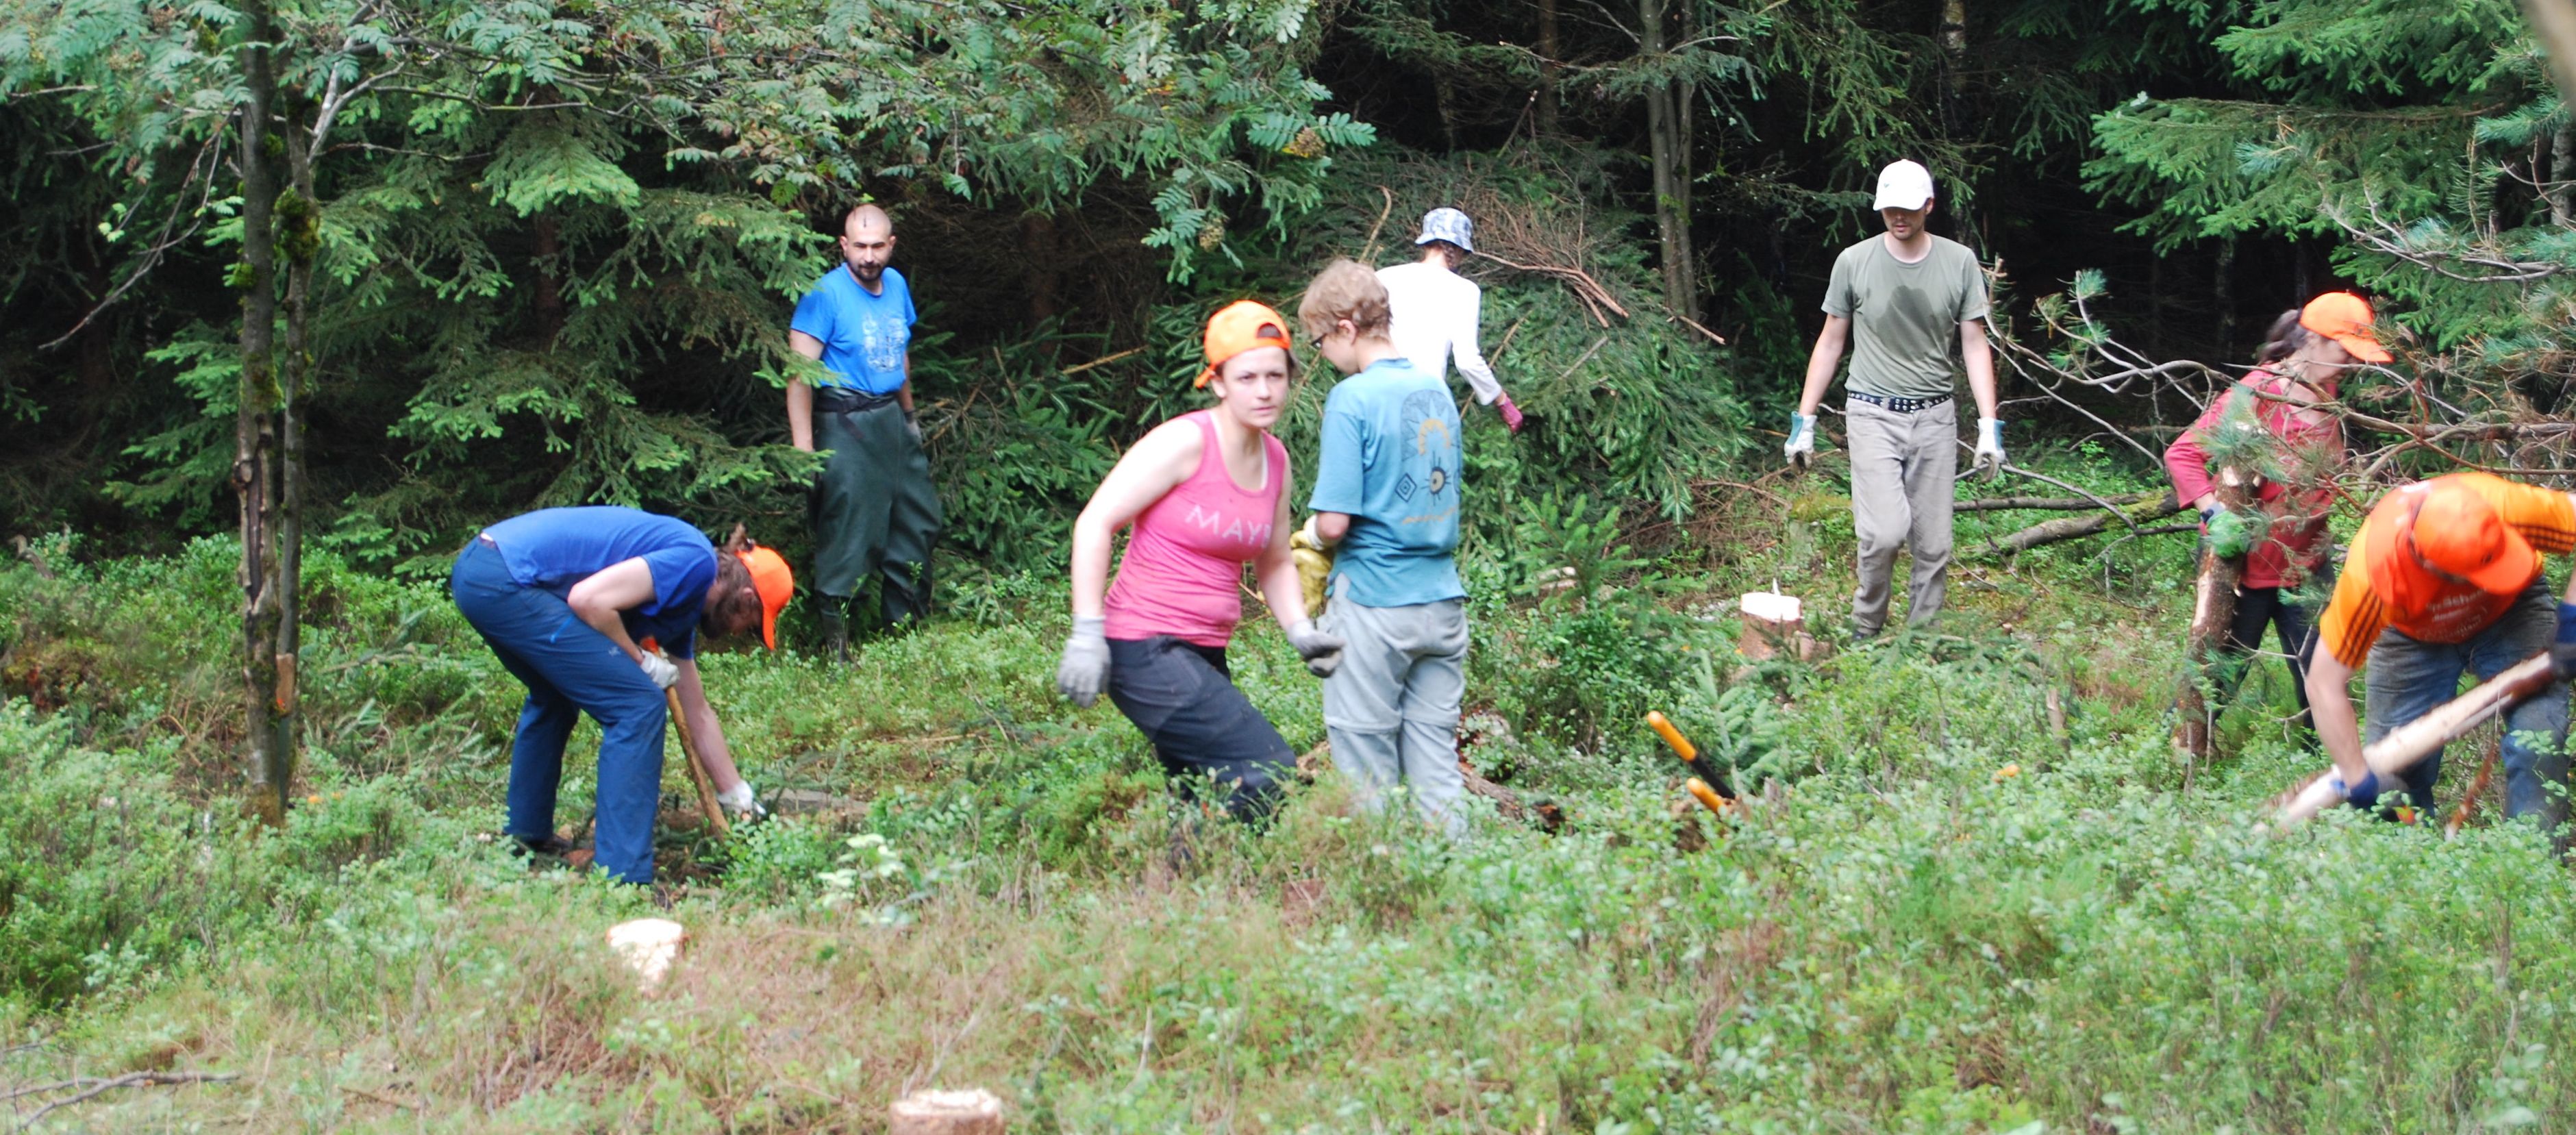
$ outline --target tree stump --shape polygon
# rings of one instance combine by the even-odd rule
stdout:
[[[2211,546],[2202,547],[2192,619],[2187,640],[2188,671],[2178,699],[2175,744],[2187,763],[2187,781],[2193,768],[2209,759],[2216,715],[2222,707],[2213,705],[2206,694],[2214,683],[2236,609],[2237,594],[2244,566],[2244,557],[2220,557]],[[2218,505],[2223,511],[2236,511],[2249,506],[2248,480],[2233,466],[2221,468],[2213,486]]]
[[[895,1102],[890,1109],[890,1135],[1003,1135],[1005,1128],[1000,1100],[982,1088],[961,1091],[932,1090],[913,1093]]]

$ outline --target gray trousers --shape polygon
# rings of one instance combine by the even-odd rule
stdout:
[[[1458,803],[1464,789],[1455,746],[1464,688],[1463,664],[1469,640],[1463,600],[1384,608],[1358,605],[1336,593],[1329,601],[1320,627],[1346,640],[1341,667],[1324,682],[1324,715],[1335,766],[1350,780],[1363,807],[1382,811],[1389,793],[1402,783],[1421,817],[1454,837],[1465,833],[1466,818]]]
[[[1956,400],[1911,413],[1901,413],[1849,398],[1846,405],[1854,518],[1858,547],[1858,582],[1853,605],[1854,632],[1864,637],[1878,632],[1887,621],[1895,559],[1898,550],[1910,547],[1912,558],[1909,625],[1923,625],[1939,613],[1945,598],[1947,568],[1951,559],[1957,459]]]

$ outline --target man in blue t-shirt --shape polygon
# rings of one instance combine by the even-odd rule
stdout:
[[[927,614],[930,553],[943,520],[931,479],[909,380],[909,343],[916,313],[905,277],[887,264],[896,241],[890,218],[882,209],[866,203],[848,213],[839,245],[845,263],[825,275],[797,305],[788,339],[794,352],[820,363],[826,373],[815,388],[796,378],[787,387],[787,407],[791,441],[800,450],[832,453],[808,498],[817,549],[810,594],[827,644],[837,659],[847,661],[847,603],[867,576],[882,574],[881,605],[886,626],[903,627]]]
[[[1463,695],[1463,662],[1468,643],[1463,587],[1452,556],[1460,535],[1461,422],[1441,374],[1418,370],[1398,351],[1389,334],[1389,295],[1374,273],[1347,259],[1334,262],[1309,285],[1298,318],[1329,362],[1347,375],[1327,396],[1307,539],[1336,551],[1323,627],[1346,641],[1342,666],[1325,681],[1325,719],[1336,767],[1350,777],[1364,806],[1381,807],[1386,793],[1404,784],[1421,816],[1455,836],[1465,832],[1455,738]]]

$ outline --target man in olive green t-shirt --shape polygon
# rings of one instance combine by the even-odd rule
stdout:
[[[1931,235],[1923,226],[1933,207],[1934,187],[1928,170],[1914,161],[1897,161],[1880,172],[1875,203],[1887,231],[1844,249],[1834,265],[1823,309],[1828,317],[1813,349],[1785,453],[1800,464],[1813,454],[1815,415],[1849,341],[1853,348],[1846,403],[1859,580],[1854,599],[1854,634],[1864,638],[1877,634],[1887,619],[1895,555],[1909,547],[1913,558],[1908,624],[1923,625],[1942,607],[1951,551],[1957,438],[1951,339],[1955,335],[1980,417],[1975,459],[1979,471],[1998,469],[2004,463],[1992,355],[1981,323],[1989,311],[1983,276],[1973,253],[1957,242]]]

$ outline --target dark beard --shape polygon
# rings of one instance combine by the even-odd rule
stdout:
[[[884,271],[885,265],[867,266],[852,264],[850,269],[855,278],[865,284],[875,284],[881,280]]]

